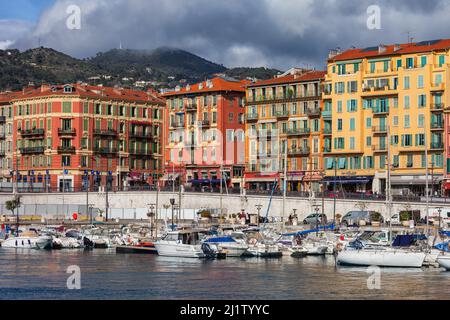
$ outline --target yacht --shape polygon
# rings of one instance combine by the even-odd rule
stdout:
[[[450,271],[450,255],[442,255],[437,258],[437,261],[440,267],[444,268],[448,271]]]
[[[226,236],[224,237],[212,237],[205,240],[204,243],[216,245],[218,249],[226,254],[226,257],[240,257],[244,255],[250,247],[246,243],[234,238],[231,236]]]
[[[199,238],[199,232],[193,231],[183,230],[178,231],[170,231],[160,240],[154,243],[155,248],[160,256],[174,257],[195,258],[206,258],[207,255],[202,248],[202,244]]]
[[[41,236],[36,233],[27,232],[23,232],[20,236],[16,237],[11,237],[5,240],[1,244],[1,248],[14,248],[35,249],[45,249],[50,247],[53,239],[51,236]]]

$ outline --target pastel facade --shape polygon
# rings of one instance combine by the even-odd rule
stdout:
[[[167,102],[167,125],[166,156],[167,160],[165,180],[167,181],[166,185],[181,184],[196,189],[205,187],[219,189],[221,178],[230,187],[240,187],[244,169],[244,143],[245,139],[244,126],[244,108],[245,86],[248,82],[217,77],[206,81],[181,88],[164,94]]]
[[[86,190],[88,186],[92,190],[97,190],[101,187],[123,190],[131,186],[140,186],[154,184],[163,171],[164,156],[162,148],[163,132],[164,103],[156,93],[115,88],[99,87],[77,84],[71,84],[62,86],[43,86],[35,88],[25,88],[20,96],[12,100],[14,117],[13,144],[13,168],[19,172],[16,177],[19,187],[28,189],[76,191]]]
[[[284,166],[287,150],[287,191],[300,191],[319,190],[323,175],[322,146],[322,125],[321,114],[322,110],[321,87],[325,72],[293,69],[282,75],[273,79],[253,83],[247,87],[246,128],[248,135],[246,146],[246,160],[247,164],[245,178],[246,188],[252,190],[270,190],[275,182],[280,186],[280,180],[284,175]]]
[[[391,182],[393,194],[404,195],[413,193],[417,195],[425,194],[426,170],[427,162],[429,167],[429,187],[435,193],[440,191],[448,154],[443,152],[446,147],[445,140],[444,110],[448,103],[448,91],[446,85],[449,80],[448,65],[449,59],[450,39],[398,45],[382,46],[360,49],[354,49],[339,53],[335,52],[330,55],[323,93],[324,109],[322,116],[324,120],[325,169],[328,180],[334,181],[335,170],[338,176],[337,180],[344,190],[353,192],[372,191],[380,194],[385,192],[388,163],[391,163]],[[427,148],[428,158],[424,157]],[[388,159],[388,147],[390,152],[390,159]]]

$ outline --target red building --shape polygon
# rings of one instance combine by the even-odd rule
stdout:
[[[157,93],[79,84],[62,85],[25,88],[20,96],[12,100],[14,117],[13,152],[13,166],[18,186],[25,189],[78,191],[85,190],[89,186],[91,190],[96,190],[100,187],[122,190],[134,186],[147,186],[153,184],[163,171],[164,157],[162,148],[163,134],[164,103]]]
[[[220,188],[220,179],[225,179],[230,187],[233,183],[238,188],[245,165],[244,103],[245,87],[249,82],[218,77],[210,80],[181,88],[163,95],[166,99],[167,107],[166,113],[168,121],[166,147],[166,173],[165,178],[167,185],[180,184],[196,189],[204,187],[213,188]]]

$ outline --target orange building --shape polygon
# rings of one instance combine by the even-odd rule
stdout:
[[[167,185],[180,184],[197,189],[204,187],[211,188],[217,188],[222,178],[227,181],[229,186],[239,187],[244,169],[244,146],[245,142],[244,125],[244,108],[245,86],[249,81],[239,81],[228,78],[216,77],[216,78],[192,85],[186,86],[164,94],[167,104],[167,119],[168,117],[166,148],[166,177]]]
[[[89,186],[92,191],[108,185],[108,190],[117,189],[121,190],[134,186],[147,186],[154,183],[163,170],[164,157],[162,149],[163,132],[164,103],[157,93],[79,84],[33,87],[25,88],[20,95],[11,100],[13,107],[13,143],[12,147],[14,171],[18,171],[16,178],[19,188],[37,190],[82,191]]]
[[[321,129],[323,125],[321,115],[322,107],[321,86],[326,73],[322,71],[311,71],[293,68],[277,78],[256,82],[247,87],[247,100],[246,129],[248,133],[246,148],[246,158],[247,166],[245,176],[246,189],[263,191],[270,190],[276,181],[281,186],[280,180],[284,174],[284,165],[287,150],[287,191],[299,192],[313,190],[319,191],[321,182],[323,178],[323,134]]]

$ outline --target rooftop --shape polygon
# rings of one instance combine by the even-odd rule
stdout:
[[[437,40],[430,40],[412,43],[402,44],[381,45],[372,47],[351,49],[338,54],[330,58],[328,62],[334,62],[358,59],[367,58],[386,57],[407,54],[446,50],[450,48],[450,39],[441,39]]]
[[[286,75],[271,79],[256,82],[248,85],[249,88],[254,87],[273,85],[287,84],[292,83],[306,82],[311,81],[324,79],[326,72],[324,71],[317,71],[311,70],[313,71],[306,71],[305,73],[297,74],[292,74]]]
[[[174,91],[167,92],[163,94],[164,97],[191,94],[197,94],[211,92],[233,91],[240,92],[245,92],[245,86],[251,82],[247,80],[241,80],[241,81],[230,78],[217,77],[212,79],[191,85],[187,85]]]

